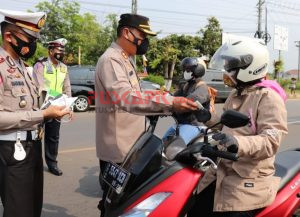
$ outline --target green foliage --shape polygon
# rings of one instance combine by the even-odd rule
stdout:
[[[288,88],[291,82],[290,80],[284,79],[279,79],[277,80],[278,82],[281,86],[282,87],[285,89],[286,88]]]
[[[149,74],[146,78],[145,78],[142,80],[148,81],[161,85],[161,86],[164,85],[164,77],[160,75]]]
[[[200,39],[197,47],[200,51],[200,54],[205,55],[213,56],[213,55],[216,51],[221,45],[222,36],[222,32],[223,30],[221,29],[219,21],[215,17],[211,17],[209,18],[208,19],[208,23],[204,28],[199,31],[200,35]]]
[[[274,62],[274,78],[277,78],[278,77],[278,73],[281,72],[283,72],[284,68],[284,64],[283,60],[279,59],[281,60],[275,61]]]
[[[199,37],[196,37],[184,35],[176,35],[174,34],[161,39],[155,38],[150,38],[150,48],[146,55],[149,60],[149,66],[148,71],[154,73],[158,73],[162,75],[164,74],[164,64],[170,64],[173,59],[176,59],[175,71],[174,74],[179,76],[181,71],[180,68],[180,61],[184,58],[188,56],[198,56],[198,52],[195,47],[199,40]]]
[[[97,21],[96,16],[89,13],[80,14],[80,6],[78,2],[72,1],[72,2],[65,0],[53,0],[50,2],[44,1],[39,3],[36,7],[39,11],[45,11],[47,14],[47,21],[41,33],[43,43],[63,37],[67,39],[68,43],[66,47],[67,57],[67,64],[76,64],[78,60],[79,47],[81,50],[81,64],[86,65],[95,65],[98,59],[116,37],[116,32],[117,20],[116,15],[110,14],[107,19],[108,26],[101,26]]]

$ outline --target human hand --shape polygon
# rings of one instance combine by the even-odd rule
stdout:
[[[183,97],[174,97],[173,104],[173,110],[176,112],[181,113],[193,111],[197,110],[198,108],[197,104],[191,100],[187,98]]]

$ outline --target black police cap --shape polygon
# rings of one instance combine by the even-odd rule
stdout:
[[[150,29],[149,18],[147,17],[135,14],[131,14],[127,13],[129,14],[122,14],[120,17],[119,24],[119,28],[122,27],[126,26],[135,28],[143,32],[148,35],[154,36],[158,35]]]

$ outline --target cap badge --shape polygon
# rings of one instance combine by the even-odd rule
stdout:
[[[46,16],[43,16],[38,22],[37,24],[38,28],[42,28],[45,24],[46,18]]]

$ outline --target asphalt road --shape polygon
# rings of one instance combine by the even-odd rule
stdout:
[[[48,173],[45,167],[44,205],[43,210],[42,217],[99,217],[99,212],[96,207],[98,203],[101,194],[98,182],[99,169],[95,151],[95,114],[93,110],[89,112],[83,113],[76,113],[74,122],[61,125],[61,136],[59,160],[59,165],[65,173],[62,177],[57,177]],[[299,113],[300,104],[300,100],[289,100],[287,104],[289,128],[289,133],[281,145],[281,151],[286,149],[300,147],[299,141],[300,123],[300,111]],[[168,127],[175,122],[170,118],[162,118],[159,122],[155,133],[161,137]],[[217,104],[217,110],[221,112],[222,104]],[[0,216],[2,216],[3,209],[0,202]]]

